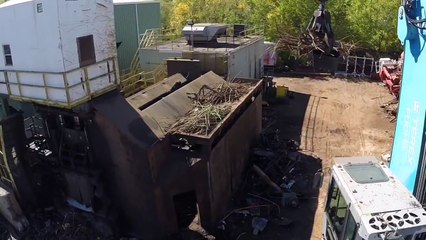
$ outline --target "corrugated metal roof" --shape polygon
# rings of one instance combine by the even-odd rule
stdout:
[[[157,128],[152,124],[148,125],[141,117],[139,110],[133,108],[118,91],[113,91],[94,99],[91,103],[96,110],[95,113],[101,116],[108,121],[110,125],[118,130],[122,134],[127,136],[129,140],[136,144],[139,144],[141,148],[147,149],[159,141],[156,133],[151,130]]]
[[[179,86],[184,84],[187,80],[180,74],[176,74],[163,80],[157,83],[127,98],[127,100],[133,107],[141,110],[146,107],[153,101],[171,92],[175,88]]]
[[[221,77],[212,72],[208,72],[162,99],[145,109],[141,111],[141,115],[145,122],[158,137],[163,137],[167,129],[181,117],[185,116],[189,111],[193,109],[193,101],[187,95],[193,93],[198,93],[201,88],[206,85],[212,88],[215,88],[226,81]]]
[[[209,72],[187,84],[146,108],[142,110],[140,110],[131,105],[128,100],[123,97],[118,91],[111,92],[97,98],[92,101],[92,106],[96,109],[95,113],[99,115],[101,121],[108,121],[110,125],[117,129],[121,134],[125,135],[136,144],[145,149],[148,149],[162,139],[166,134],[169,127],[193,109],[193,102],[187,94],[198,93],[203,86],[207,86],[211,88],[215,88],[227,81],[213,72]],[[258,81],[255,88],[260,88],[262,82]],[[245,98],[251,97],[247,94]],[[224,121],[229,118],[230,114]]]

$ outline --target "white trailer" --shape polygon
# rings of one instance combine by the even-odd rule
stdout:
[[[116,44],[115,37],[113,7],[112,0],[83,0],[75,1],[65,0],[61,1],[41,0],[12,0],[0,5],[0,55],[0,84],[0,93],[18,100],[69,108],[117,86]]]
[[[332,168],[332,175],[325,212],[323,231],[323,239],[330,240],[426,240],[426,212],[421,205],[411,193],[399,181],[391,172],[386,164],[381,162],[376,157],[344,157],[335,159],[335,164]]]

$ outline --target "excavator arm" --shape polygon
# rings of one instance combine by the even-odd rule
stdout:
[[[317,43],[319,42],[325,44],[325,49],[321,48],[325,53],[329,53],[333,50],[335,41],[332,27],[331,22],[331,16],[330,12],[326,8],[326,4],[327,0],[320,0],[320,4],[317,10],[315,10],[307,28],[306,34],[303,36],[305,43]]]

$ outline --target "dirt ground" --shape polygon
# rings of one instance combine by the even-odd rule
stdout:
[[[322,168],[326,175],[323,186],[319,192],[319,197],[314,197],[295,211],[289,211],[287,217],[296,220],[289,235],[280,237],[280,239],[292,239],[296,240],[315,239],[321,239],[323,211],[328,180],[329,170],[333,157],[342,156],[359,156],[372,155],[379,156],[390,151],[392,146],[395,124],[380,106],[393,99],[385,87],[373,82],[358,80],[336,79],[325,77],[307,78],[309,77],[293,78],[282,77],[273,79],[278,86],[283,85],[289,88],[291,97],[280,103],[273,106],[278,114],[278,123],[276,127],[280,130],[280,134],[283,139],[294,139],[300,142],[303,154],[319,157],[322,161]]]

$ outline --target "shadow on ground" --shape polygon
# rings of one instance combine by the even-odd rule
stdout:
[[[289,92],[288,97],[268,107],[264,108],[264,113],[265,117],[273,118],[273,127],[279,131],[279,135],[283,140],[287,140],[292,139],[300,143],[304,124],[305,115],[308,110],[308,106],[311,96],[306,94],[294,92]]]
[[[306,113],[309,105],[310,95],[292,92],[286,100],[264,107],[263,120],[263,131],[261,135],[261,139],[253,151],[250,167],[245,178],[240,193],[235,196],[232,212],[224,218],[220,226],[221,230],[215,234],[216,239],[235,240],[263,239],[268,240],[282,239],[291,240],[306,240],[310,239],[318,202],[319,189],[315,186],[318,181],[318,171],[322,169],[322,161],[314,156],[307,155],[299,151],[299,147]],[[268,220],[265,229],[257,234],[254,234],[253,221],[259,220],[259,218]],[[269,182],[254,169],[256,166],[269,178]],[[276,191],[271,181],[282,189],[284,193]]]
[[[338,72],[337,71],[335,75],[333,75],[326,73],[304,72],[276,72],[271,75],[274,77],[280,78],[281,77],[285,77],[297,79],[303,79],[308,77],[318,81],[330,81],[330,78],[336,78],[343,79],[348,82],[381,82],[381,81],[376,73],[374,71],[370,76],[366,75],[363,75],[359,73],[350,73]]]
[[[290,227],[277,232],[272,231],[271,235],[265,234],[264,239],[275,239],[284,237],[289,240],[309,240],[313,227],[315,214],[318,204],[319,189],[312,188],[315,174],[319,169],[322,169],[322,161],[314,156],[303,154],[299,152],[302,164],[296,175],[304,177],[308,182],[305,186],[304,190],[298,188],[293,191],[305,193],[299,197],[300,201],[300,205],[296,208],[284,208],[283,215],[295,222]],[[312,95],[294,92],[290,92],[289,97],[280,102],[265,109],[265,113],[270,109],[274,114],[276,119],[274,127],[279,130],[279,137],[284,141],[293,140],[301,144],[301,137],[306,130],[303,128],[304,124],[309,125],[309,123],[304,123],[305,119],[314,119],[316,117],[309,118],[305,118],[305,115],[313,115],[316,111],[308,107]]]

